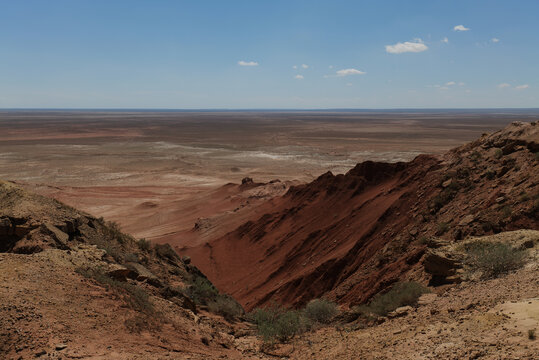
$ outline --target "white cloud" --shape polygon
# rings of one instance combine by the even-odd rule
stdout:
[[[442,86],[438,88],[441,90],[448,90],[450,89],[446,86]]]
[[[459,82],[458,85],[460,86],[464,86],[467,85],[463,82]]]
[[[333,65],[329,65],[329,69],[333,69]]]
[[[464,91],[467,93],[471,93],[471,90],[468,89]]]
[[[362,75],[366,73],[367,72],[365,72],[352,68],[348,69],[339,70],[336,72],[337,76],[338,76],[343,77],[341,76],[358,75]]]
[[[507,83],[502,83],[497,86],[497,87],[501,89],[504,88],[511,87],[511,85]]]
[[[394,54],[398,54],[402,53],[411,52],[416,53],[425,51],[429,48],[426,46],[421,39],[415,39],[414,41],[410,42],[398,43],[393,45],[385,45],[386,52]]]
[[[449,41],[450,40],[446,37],[444,37],[441,41],[444,43],[448,43]]]
[[[528,84],[525,84],[521,85],[515,86],[515,89],[520,90],[526,89],[530,87],[529,86]]]
[[[456,31],[469,31],[470,29],[471,28],[467,28],[463,25],[456,25],[458,26],[454,26],[453,30]]]
[[[252,61],[246,61],[240,60],[242,61],[238,61],[238,65],[243,66],[257,66],[259,65],[258,62]]]
[[[297,70],[299,68],[297,67],[299,66],[295,65],[294,64],[293,69]]]
[[[498,43],[500,40],[497,38],[493,38],[492,37],[491,42],[496,43]]]
[[[452,86],[456,84],[454,81],[450,81],[445,84],[447,86]]]
[[[299,74],[297,75],[295,75],[294,78],[297,79],[301,80],[304,79],[304,76]]]
[[[310,68],[309,67],[309,65],[303,64],[300,66],[304,69]]]

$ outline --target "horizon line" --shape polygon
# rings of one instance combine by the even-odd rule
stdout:
[[[170,111],[187,112],[191,111],[200,112],[204,111],[213,112],[221,111],[226,112],[239,111],[237,112],[258,111],[266,111],[270,112],[275,111],[361,111],[386,111],[443,110],[522,110],[528,110],[539,111],[539,107],[451,107],[447,108],[441,107],[415,107],[375,108],[150,108],[108,107],[101,108],[99,107],[42,107],[22,107],[4,108],[0,107],[0,111]]]

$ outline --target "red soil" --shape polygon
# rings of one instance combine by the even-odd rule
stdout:
[[[440,232],[438,224],[447,223],[450,230],[439,235],[455,241],[467,235],[478,235],[516,228],[539,228],[539,221],[533,203],[517,194],[538,194],[539,174],[537,156],[538,125],[518,124],[491,136],[454,150],[440,158],[422,155],[410,162],[393,164],[368,162],[361,163],[344,175],[324,174],[310,184],[290,188],[285,196],[273,199],[270,211],[253,221],[248,221],[224,237],[190,248],[181,248],[218,288],[231,294],[248,310],[274,301],[290,305],[300,305],[313,298],[327,296],[347,305],[361,303],[399,279],[412,276],[428,281],[423,275],[415,273],[425,249],[420,238]],[[498,194],[491,194],[502,204],[494,206],[484,201],[495,187]],[[440,208],[436,200],[444,193],[452,193]],[[509,222],[504,206],[514,211]],[[482,162],[473,161],[474,156],[481,156]],[[503,147],[504,156],[495,155]],[[441,185],[451,178],[452,185]],[[494,172],[494,177],[490,179],[489,172]],[[473,220],[464,220],[471,215]]]

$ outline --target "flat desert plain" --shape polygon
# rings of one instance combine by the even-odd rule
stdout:
[[[158,242],[170,242],[181,248],[233,229],[244,220],[263,213],[262,205],[274,196],[283,194],[291,184],[310,181],[325,172],[344,173],[357,163],[367,160],[395,162],[411,160],[420,153],[437,154],[479,137],[483,133],[499,129],[513,121],[535,121],[539,119],[539,110],[483,110],[329,111],[105,111],[2,110],[0,114],[0,178],[14,181],[97,216],[120,223],[123,231]],[[244,177],[251,177],[256,182],[266,183],[278,179],[267,185],[247,190],[238,185]],[[204,236],[194,235],[193,229],[205,229]]]

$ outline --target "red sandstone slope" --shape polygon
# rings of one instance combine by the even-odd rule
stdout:
[[[324,174],[312,183],[291,188],[283,197],[274,200],[272,211],[253,221],[249,221],[225,236],[193,248],[183,249],[220,289],[231,294],[248,309],[273,301],[298,306],[310,299],[324,295],[346,304],[360,303],[399,279],[411,277],[429,281],[420,265],[425,249],[425,238],[435,235],[456,241],[468,235],[476,235],[520,228],[538,229],[539,167],[537,152],[539,148],[539,124],[516,123],[501,131],[454,150],[439,158],[423,155],[408,163],[393,164],[366,162],[359,164],[345,175]],[[433,285],[438,279],[430,279]]]

